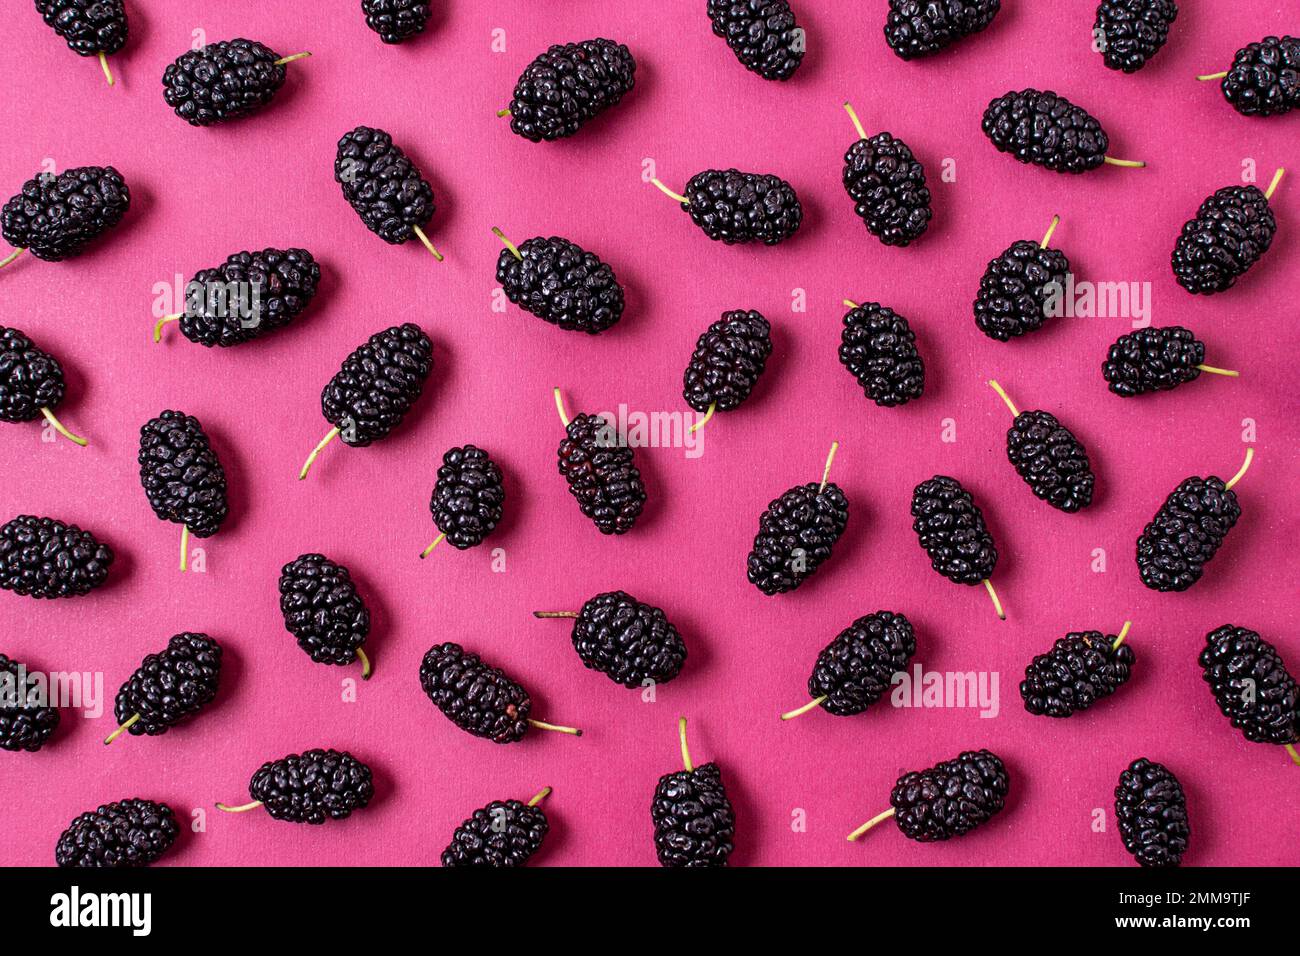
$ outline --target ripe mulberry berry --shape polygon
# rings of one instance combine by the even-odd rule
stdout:
[[[793,235],[802,221],[802,208],[792,186],[775,175],[747,173],[730,169],[702,171],[689,179],[683,196],[673,192],[656,179],[651,181],[665,194],[678,201],[694,222],[711,239],[729,244],[760,242],[769,245],[778,244]]]
[[[203,539],[215,534],[228,515],[227,486],[223,468],[198,420],[179,411],[170,410],[149,421],[141,428],[138,458],[141,484],[158,519],[181,524],[186,533]],[[181,570],[186,570],[185,554],[183,546]]]
[[[173,845],[180,831],[173,811],[167,804],[141,799],[128,799],[103,805],[93,811],[80,814],[60,836],[55,849],[55,859],[58,867],[97,868],[120,868],[146,866],[155,862]]]
[[[60,716],[58,709],[49,705],[48,682],[40,675],[28,673],[27,666],[0,653],[0,672],[9,674],[0,690],[0,749],[13,752],[36,752],[50,739],[59,724]]]
[[[769,503],[759,522],[759,529],[747,559],[747,577],[763,594],[772,595],[796,589],[816,571],[831,555],[833,547],[845,530],[849,515],[848,500],[838,485],[827,481],[831,464],[838,448],[836,441],[829,452],[821,484],[814,482],[792,487]]]
[[[691,408],[706,415],[705,422],[716,411],[732,411],[748,398],[764,370],[772,349],[770,322],[760,313],[752,310],[734,310],[722,313],[721,319],[712,323],[698,339],[683,377],[683,397]],[[701,421],[694,428],[703,427]]]
[[[1282,115],[1300,107],[1300,38],[1289,36],[1270,36],[1237,50],[1232,67],[1226,72],[1197,78],[1203,80],[1222,79],[1221,90],[1226,100],[1242,115],[1264,117]]]
[[[25,250],[45,261],[60,261],[79,255],[92,240],[118,225],[130,207],[130,191],[120,173],[112,167],[87,166],[67,170],[57,175],[43,173],[25,182],[20,191],[6,202],[0,214],[0,229],[4,240],[17,250],[0,262],[5,265]]]
[[[769,80],[785,80],[791,77],[802,61],[805,50],[804,32],[798,25],[787,0],[708,0],[707,9],[714,34],[726,41],[740,63],[747,69]]]
[[[881,132],[868,137],[852,107],[846,102],[845,107],[859,133],[859,138],[845,153],[842,181],[849,196],[855,203],[855,210],[870,232],[885,245],[905,247],[925,233],[932,217],[930,192],[927,187],[924,167],[914,156],[908,145],[888,132]]]
[[[444,454],[430,502],[430,511],[441,534],[420,557],[425,557],[443,537],[458,550],[464,550],[478,545],[494,530],[502,518],[505,496],[500,469],[485,451],[473,445],[451,448]]]
[[[1131,74],[1142,68],[1166,43],[1171,25],[1177,18],[1178,8],[1174,0],[1102,0],[1098,6],[1093,32],[1103,55],[1105,64],[1109,69]]]
[[[86,440],[69,432],[54,415],[52,410],[60,404],[65,394],[65,383],[62,367],[55,357],[36,347],[22,331],[0,325],[0,422],[21,423],[44,419],[61,434],[80,446],[88,445]]]
[[[586,668],[602,672],[615,682],[629,688],[640,688],[648,684],[669,682],[679,674],[687,656],[687,648],[680,634],[661,609],[641,602],[621,590],[598,594],[585,602],[580,612],[534,612],[538,618],[573,617],[572,643]]]
[[[922,842],[940,841],[966,834],[1002,810],[1009,790],[1009,777],[1002,760],[989,750],[963,752],[957,757],[920,772],[908,772],[899,777],[890,794],[891,809],[880,814],[848,836],[854,842],[875,825],[892,816],[901,832],[910,839]]]
[[[820,652],[808,681],[809,703],[782,715],[783,720],[792,719],[818,706],[832,715],[849,716],[861,713],[882,697],[891,686],[893,675],[905,671],[916,650],[915,635],[911,624],[904,615],[886,611],[880,611],[856,619]]]
[[[1136,558],[1142,582],[1150,589],[1161,591],[1185,591],[1199,580],[1207,563],[1211,560],[1241,515],[1241,509],[1233,487],[1245,472],[1253,456],[1253,449],[1248,449],[1246,460],[1237,476],[1227,482],[1213,476],[1207,478],[1191,477],[1184,480],[1168,497],[1137,540]]]
[[[1276,232],[1276,219],[1268,201],[1281,175],[1281,170],[1266,194],[1253,185],[1224,187],[1206,199],[1199,208],[1196,217],[1184,223],[1170,259],[1178,284],[1192,294],[1209,295],[1229,290],[1268,251]]]
[[[400,43],[423,32],[431,15],[430,0],[362,0],[361,4],[366,23],[387,45]]]
[[[619,321],[624,311],[624,293],[611,267],[594,254],[561,237],[533,237],[516,247],[506,239],[500,229],[493,229],[506,245],[498,259],[496,277],[509,300],[527,311],[562,329],[581,331],[592,335],[605,331]]]
[[[1276,648],[1252,630],[1224,624],[1207,634],[1206,643],[1199,656],[1204,679],[1209,686],[1222,713],[1249,741],[1287,746],[1295,758],[1294,744],[1300,741],[1300,686],[1288,671]]]
[[[845,300],[851,310],[844,317],[838,354],[840,362],[857,380],[867,397],[881,407],[898,406],[921,396],[924,386],[924,365],[915,343],[915,336],[905,318],[879,303],[870,302],[859,305]]]
[[[936,476],[918,484],[914,490],[911,508],[914,529],[921,545],[930,557],[933,569],[955,583],[973,585],[988,579],[996,566],[997,552],[980,510],[970,493],[955,479],[944,476]]]
[[[1072,433],[1051,414],[1043,411],[1019,411],[997,382],[989,381],[1015,417],[1006,437],[1008,459],[1036,496],[1053,507],[1068,513],[1077,512],[1091,503],[1095,480],[1085,448]]]
[[[552,790],[547,786],[526,804],[517,800],[495,801],[476,811],[455,830],[451,842],[441,855],[441,866],[446,867],[522,867],[538,850],[549,829],[547,818],[538,804]]]
[[[293,754],[266,763],[253,774],[248,787],[252,802],[236,808],[217,803],[217,808],[227,812],[243,812],[264,807],[273,819],[296,823],[323,824],[327,819],[342,820],[369,804],[374,794],[371,769],[351,754],[330,749],[313,749],[300,754]]]
[[[420,683],[426,694],[446,717],[467,733],[503,744],[520,741],[531,726],[581,736],[581,731],[575,728],[563,727],[531,719],[531,699],[525,689],[501,670],[484,663],[478,655],[465,651],[460,645],[448,642],[430,648],[420,664]]]
[[[1198,378],[1202,371],[1234,376],[1238,373],[1203,365],[1206,347],[1190,330],[1177,326],[1165,327],[1148,327],[1122,336],[1110,347],[1102,372],[1110,391],[1123,397],[1131,397],[1153,391],[1166,391]]]
[[[1029,714],[1063,718],[1087,709],[1100,700],[1116,692],[1129,678],[1136,657],[1130,646],[1123,643],[1130,625],[1127,621],[1118,637],[1097,631],[1072,632],[1055,642],[1050,652],[1035,656],[1026,669],[1019,691]]]
[[[60,598],[84,595],[103,583],[114,558],[111,548],[97,541],[91,533],[51,518],[23,515],[13,519],[0,528],[0,588],[36,598]]]
[[[654,825],[656,853],[661,867],[702,867],[725,866],[734,847],[735,821],[733,809],[728,799],[718,765],[712,762],[696,767],[691,760],[686,741],[686,718],[679,718],[679,733],[684,770],[660,776],[651,805],[651,814]]]
[[[598,38],[582,42],[552,46],[528,65],[518,79],[509,107],[499,115],[509,114],[511,131],[533,142],[549,141],[574,135],[586,122],[615,105],[633,88],[636,63],[627,46],[607,39]]]
[[[36,0],[36,9],[46,22],[67,44],[72,51],[83,57],[100,56],[102,61],[105,56],[119,52],[127,42],[129,30],[125,9],[122,0]],[[105,63],[105,71],[111,85],[113,81]]]
[[[1057,314],[1070,270],[1069,262],[1064,253],[1047,245],[1059,219],[1055,217],[1043,241],[1018,240],[990,262],[981,279],[979,292],[973,306],[976,324],[986,336],[1002,342],[1040,329],[1047,320]]]
[[[983,30],[990,24],[1000,9],[1000,0],[890,0],[890,10],[884,29],[887,44],[904,61],[930,55],[968,36]]]
[[[635,467],[634,448],[620,442],[611,425],[600,415],[577,414],[570,422],[563,410],[559,389],[555,390],[556,403],[567,432],[557,450],[558,468],[584,515],[593,521],[602,534],[623,534],[630,531],[644,507],[647,497],[639,470]]]
[[[1177,778],[1164,765],[1139,757],[1121,775],[1115,793],[1115,814],[1120,835],[1125,847],[1142,867],[1178,866],[1187,850],[1190,833],[1184,792]]]
[[[344,196],[368,229],[390,244],[403,244],[415,236],[441,262],[443,257],[431,244],[424,231],[434,214],[435,207],[432,189],[419,170],[387,132],[359,125],[339,139],[334,170],[335,180],[340,183]]]
[[[1060,173],[1078,174],[1098,167],[1107,161],[1113,165],[1142,166],[1146,164],[1130,161],[1113,160],[1106,155],[1109,145],[1108,137],[1099,122],[1086,111],[1053,92],[1028,88],[1018,92],[1009,92],[991,101],[984,113],[982,127],[985,134],[999,151],[1013,155],[1021,163],[1032,163]]]
[[[304,479],[321,450],[337,436],[350,447],[365,447],[385,437],[400,424],[420,395],[433,366],[431,341],[419,327],[410,322],[377,332],[347,357],[339,370],[323,389],[321,396],[322,414],[334,427],[316,447],[303,465],[298,478]]]
[[[228,347],[248,342],[290,324],[306,309],[316,294],[320,277],[320,267],[308,250],[267,248],[259,251],[244,251],[230,255],[220,266],[199,271],[186,286],[185,311],[162,317],[155,326],[154,342],[161,341],[163,325],[177,320],[182,334],[192,342],[207,347]]]
[[[170,728],[185,719],[195,715],[215,698],[218,688],[223,648],[206,634],[186,632],[173,636],[163,652],[146,655],[141,665],[121,687],[116,697],[114,711],[119,728],[104,741],[110,743],[125,730],[133,736],[164,734]]]
[[[362,647],[369,634],[371,622],[368,608],[358,592],[348,569],[318,553],[302,555],[283,566],[279,581],[280,605],[286,628],[296,639],[301,649],[316,663],[344,666],[361,659],[364,679],[369,679],[371,669]]]
[[[286,63],[311,55],[305,52],[283,58],[259,42],[238,38],[209,44],[199,49],[186,51],[165,69],[162,79],[165,100],[178,116],[193,126],[207,126],[253,113],[270,103],[286,80]]]

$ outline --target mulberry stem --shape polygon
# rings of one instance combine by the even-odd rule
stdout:
[[[496,111],[496,116],[500,118],[512,115],[510,108],[504,108]]]
[[[1227,76],[1229,71],[1222,71],[1212,74],[1198,75],[1196,79],[1203,82],[1223,79]]]
[[[691,760],[687,742],[686,729],[688,720],[684,717],[679,717],[679,735],[681,752],[684,768],[689,773],[693,773],[695,768]]]
[[[115,80],[109,66],[106,54],[102,50],[97,53],[100,65],[108,84],[111,87],[115,85]]]
[[[119,726],[104,740],[104,745],[109,745],[116,739],[141,719],[141,713],[136,713]]]
[[[218,802],[215,804],[216,808],[224,812],[235,813],[240,813],[245,812],[259,808],[264,805],[262,801],[254,801],[240,806],[231,806]]]
[[[1118,649],[1126,639],[1131,626],[1131,620],[1126,620],[1123,625],[1119,634],[1111,646],[1112,652]]]
[[[583,731],[581,729],[553,724],[529,718],[528,723],[532,726],[544,730],[552,731],[577,736],[582,736]]]
[[[1285,168],[1279,168],[1276,172],[1269,186],[1265,192],[1265,200],[1271,199],[1286,171]]]
[[[280,66],[305,58],[313,56],[310,52],[302,52],[280,58],[274,61],[274,65]]]
[[[1254,456],[1254,451],[1253,447],[1247,447],[1245,459],[1240,469],[1225,485],[1225,490],[1231,490],[1242,478],[1250,466]]]
[[[534,807],[544,799],[552,792],[552,788],[550,786],[546,786],[527,802],[527,806]]]
[[[845,306],[851,309],[855,309],[859,308],[859,304],[855,302],[846,298],[842,300]]]
[[[24,248],[16,249],[2,260],[0,260],[0,268],[3,268],[13,262],[25,252],[28,251]]]
[[[713,416],[716,410],[716,403],[710,403],[707,411],[702,420],[698,421],[688,429],[691,434],[704,427]]]
[[[555,404],[561,420],[565,428],[568,428],[570,421],[565,411],[561,392],[559,387],[555,387],[554,392]]]
[[[161,343],[163,328],[167,323],[179,321],[182,317],[184,313],[179,313],[162,316],[154,326],[153,335],[154,344]]]
[[[69,440],[82,447],[88,446],[87,440],[70,432],[53,414],[48,407],[42,407],[40,410],[45,419],[54,427],[57,432]]]
[[[1300,753],[1298,753],[1296,747],[1292,744],[1286,744],[1285,748],[1293,761],[1298,765],[1300,765]]]
[[[831,467],[834,459],[839,447],[839,441],[833,441],[827,458],[825,464],[822,479],[819,487],[818,494],[821,494],[825,489],[828,480]]]
[[[892,808],[879,814],[849,834],[847,838],[849,842],[854,842],[871,829],[878,824],[894,816],[896,812],[895,808]]]
[[[304,480],[307,476],[309,470],[322,450],[335,438],[340,434],[340,427],[334,427],[330,431],[316,446],[303,465],[299,475],[299,480]]]
[[[860,139],[864,140],[868,138],[861,122],[856,112],[850,103],[846,101],[843,105],[858,134]]]
[[[188,569],[188,543],[190,532],[187,524],[183,524],[182,528],[180,558],[180,570],[185,573]]]
[[[1000,620],[1006,620],[1006,616],[998,596],[990,580],[986,578],[982,582],[986,588],[993,604],[996,614]]]
[[[522,261],[522,256],[518,249],[504,234],[498,227],[493,226],[491,230],[514,256],[518,260]]]
[[[425,247],[435,258],[438,262],[444,262],[444,257],[434,247],[421,227],[417,225],[412,227],[413,231],[417,237]]]
[[[358,647],[355,652],[362,665],[362,680],[369,680],[372,673],[372,667],[369,659],[362,649]]]
[[[1128,168],[1145,168],[1146,163],[1141,161],[1136,161],[1117,159],[1108,155],[1103,157],[1105,164]]]
[[[533,614],[536,618],[544,619],[559,618],[577,618],[580,612],[572,611],[534,611]]]
[[[445,533],[440,533],[433,541],[433,542],[424,549],[419,556],[421,560],[425,559],[434,549],[438,543],[439,543],[446,537]]]
[[[822,695],[812,700],[800,707],[782,714],[781,721],[789,720],[798,717],[820,705],[826,700],[828,695]]]
[[[1055,231],[1061,220],[1060,215],[1054,215],[1049,227],[1040,244],[1040,248],[1046,249]]]
[[[989,380],[988,383],[997,393],[1002,399],[1011,412],[1013,416],[1018,418],[1020,413],[1012,401],[1000,385],[996,380]]]
[[[1239,377],[1240,373],[1234,370],[1229,370],[1202,364],[1195,367],[1199,370],[1207,373],[1235,377]]]
[[[689,205],[690,202],[688,198],[671,190],[667,187],[657,178],[652,178],[650,181],[662,192],[666,195],[684,205]]]

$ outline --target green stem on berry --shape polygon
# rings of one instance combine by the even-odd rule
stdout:
[[[1269,186],[1265,192],[1265,196],[1266,200],[1271,199],[1286,172],[1285,168],[1279,168],[1276,172]]]
[[[1048,229],[1040,243],[1040,248],[1046,249],[1055,231],[1061,220],[1060,215],[1054,215]]]
[[[863,835],[878,824],[889,818],[894,816],[896,812],[895,808],[892,808],[877,815],[848,835],[847,840],[851,842],[855,842]]]
[[[447,536],[445,532],[434,539],[432,544],[420,552],[420,560],[422,561],[429,556],[429,552],[438,546],[438,542]]]
[[[1240,469],[1225,485],[1225,490],[1230,490],[1242,479],[1252,462],[1254,455],[1254,451],[1253,447],[1247,447],[1245,459]]]
[[[187,524],[182,524],[182,530],[180,552],[180,570],[185,573],[188,569],[188,544],[190,532]]]
[[[412,227],[413,231],[417,237],[425,247],[434,257],[437,261],[441,262],[445,261],[443,255],[439,253],[430,241],[424,231],[420,226],[417,225]]]
[[[239,806],[231,806],[218,802],[215,804],[216,808],[224,812],[233,813],[241,813],[256,809],[263,806],[263,801],[255,801]]]
[[[1208,373],[1233,377],[1239,377],[1240,373],[1237,371],[1224,369],[1203,364],[1196,366],[1198,370]]]
[[[826,700],[828,695],[822,695],[812,700],[798,708],[781,714],[781,720],[784,721],[796,718],[808,712],[821,704]]]
[[[693,773],[695,769],[694,765],[691,759],[688,747],[686,734],[687,720],[685,717],[679,717],[679,736],[681,753],[683,761],[684,769],[689,773]]]
[[[305,58],[313,56],[310,52],[301,52],[280,58],[273,62],[275,66],[280,66]]]
[[[28,251],[24,248],[16,249],[2,260],[0,260],[0,268],[3,268],[13,262],[25,252]]]
[[[556,407],[563,425],[567,429],[570,423],[570,420],[565,411],[561,392],[559,387],[554,387],[554,396]]]
[[[303,465],[299,475],[299,480],[304,480],[307,476],[308,472],[314,463],[320,453],[332,440],[338,436],[341,430],[339,427],[334,427],[327,434],[316,446]]]
[[[1112,652],[1116,650],[1123,644],[1126,639],[1132,623],[1131,620],[1126,620],[1123,625],[1121,630],[1115,641],[1111,645]]]
[[[841,301],[844,303],[842,304],[851,309],[856,309],[860,306],[855,302],[846,298]]]
[[[860,139],[864,140],[868,138],[861,122],[850,102],[846,101],[843,106],[852,122],[858,134]]]
[[[530,718],[527,722],[532,726],[539,729],[557,732],[580,737],[584,733],[581,729],[548,723]]]
[[[998,596],[990,580],[986,578],[983,582],[993,604],[996,614],[1000,620],[1006,620],[1006,616]]]
[[[1136,161],[1117,159],[1108,155],[1103,158],[1105,164],[1128,168],[1146,168],[1146,163],[1142,161]]]
[[[534,611],[533,614],[536,618],[542,619],[563,618],[577,618],[580,612],[572,611]]]
[[[831,467],[834,459],[839,447],[839,441],[833,441],[825,463],[822,479],[817,494],[821,494],[825,489],[828,480]]]
[[[141,719],[141,713],[136,713],[119,726],[104,740],[104,745],[109,745],[116,739]]]
[[[183,317],[184,313],[179,313],[162,316],[157,322],[154,327],[153,334],[153,340],[155,344],[160,343],[164,326],[169,323],[178,321]]]
[[[57,432],[69,440],[82,447],[88,446],[87,440],[70,432],[54,415],[49,408],[43,406],[40,410],[45,419],[54,427]]]
[[[652,178],[650,181],[662,192],[666,195],[684,205],[689,205],[690,200],[686,197],[671,190],[666,186],[657,178]]]
[[[693,433],[704,427],[713,416],[716,410],[716,403],[710,403],[706,413],[702,419],[698,421],[687,430],[691,433]]]
[[[1229,71],[1222,71],[1212,74],[1198,75],[1196,79],[1203,82],[1223,79],[1227,76]]]
[[[371,662],[362,649],[358,647],[355,652],[362,665],[362,680],[369,680],[371,676],[372,672]]]
[[[512,115],[510,108],[504,108],[496,111],[496,116],[499,118],[507,117]]]
[[[1286,750],[1296,764],[1300,766],[1300,753],[1293,744],[1288,743],[1284,746]]]
[[[512,242],[506,238],[506,234],[495,226],[492,226],[492,234],[505,243],[505,247],[510,250],[510,254],[521,262],[524,262],[524,257],[519,254],[519,248]]]
[[[99,60],[100,65],[109,86],[111,87],[115,85],[115,80],[108,63],[106,54],[100,50],[97,55]]]
[[[527,802],[527,806],[534,807],[544,799],[552,792],[552,788],[550,786],[546,786]]]
[[[997,393],[1002,399],[1014,417],[1018,417],[1020,413],[1015,405],[1000,385],[996,380],[989,380],[988,383]]]

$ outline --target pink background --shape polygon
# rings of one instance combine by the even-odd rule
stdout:
[[[1256,161],[1262,182],[1294,156],[1298,118],[1245,120],[1193,75],[1226,67],[1238,45],[1297,26],[1283,2],[1184,3],[1169,46],[1135,77],[1109,72],[1089,47],[1094,2],[1009,2],[988,32],[929,62],[899,62],[880,36],[886,3],[795,3],[811,52],[791,83],[768,83],[742,69],[709,27],[702,3],[441,4],[426,35],[404,47],[386,48],[364,25],[357,3],[135,3],[115,90],[26,9],[6,20],[0,193],[11,194],[42,165],[114,164],[130,181],[134,206],[119,231],[78,260],[52,265],[25,257],[0,275],[5,317],[63,360],[71,386],[61,416],[92,445],[42,444],[37,425],[0,427],[0,517],[47,513],[92,529],[118,551],[109,586],[85,599],[43,603],[0,592],[0,649],[38,669],[102,671],[106,697],[175,631],[206,630],[228,650],[222,692],[208,713],[162,737],[100,742],[113,724],[66,711],[58,736],[39,754],[5,754],[0,797],[9,825],[0,863],[49,864],[58,833],[76,813],[130,795],[166,800],[181,812],[245,798],[248,777],[265,760],[320,745],[349,749],[376,769],[378,795],[371,808],[338,825],[289,827],[262,814],[208,815],[206,832],[184,834],[168,864],[435,864],[454,827],[478,805],[554,786],[541,864],[654,864],[649,802],[658,775],[679,768],[674,718],[689,715],[695,759],[720,761],[739,822],[734,864],[1132,864],[1115,833],[1090,829],[1126,763],[1143,754],[1169,764],[1187,789],[1194,834],[1188,864],[1295,864],[1299,771],[1280,750],[1249,744],[1218,714],[1195,661],[1206,631],[1227,621],[1260,630],[1300,669],[1297,601],[1296,246],[1300,177],[1287,178],[1274,201],[1280,225],[1273,252],[1230,294],[1201,300],[1176,287],[1167,262],[1175,235],[1203,198]],[[638,451],[651,502],[631,535],[606,539],[578,512],[553,464],[560,431],[549,389],[562,384],[571,410],[682,410],[681,373],[699,331],[727,308],[758,308],[774,322],[775,356],[750,402],[710,423],[700,459],[670,448]],[[1126,401],[1107,393],[1098,367],[1129,319],[1065,319],[1020,342],[997,344],[975,329],[970,305],[986,262],[1017,238],[1039,238],[1054,212],[1064,217],[1055,239],[1082,280],[1152,282],[1155,325],[1186,324],[1208,343],[1207,362],[1244,371],[1239,381],[1209,376],[1169,394]],[[816,652],[855,617],[885,607],[910,616],[927,670],[999,672],[1002,711],[873,709],[856,718],[776,718],[801,702]],[[154,285],[263,245],[308,246],[323,263],[322,295],[296,327],[239,349],[204,351],[170,330],[163,346],[150,343]],[[346,354],[375,330],[417,321],[435,342],[435,374],[415,412],[392,438],[363,451],[332,445],[303,484],[295,472],[325,430],[317,396]],[[638,61],[635,92],[571,141],[532,145],[495,118],[521,68],[548,44],[598,35],[629,43]],[[515,239],[560,233],[610,261],[628,292],[623,322],[599,338],[563,332],[515,308],[494,312],[495,224]],[[207,546],[207,574],[177,572],[178,528],[155,520],[137,481],[138,427],[171,406],[200,417],[230,475],[232,520]],[[1159,595],[1140,586],[1132,542],[1167,494],[1183,477],[1236,471],[1244,418],[1258,422],[1257,462],[1239,489],[1245,515],[1205,577],[1190,593]],[[690,644],[687,670],[650,704],[579,665],[564,624],[530,617],[617,587],[664,608]],[[843,836],[886,805],[895,776],[979,746],[997,750],[1013,775],[1008,809],[971,837],[923,847],[886,826],[855,846]],[[373,609],[375,677],[343,704],[340,682],[359,673],[312,664],[282,627],[275,582],[283,562],[317,549],[352,567]],[[200,26],[210,41],[248,35],[284,54],[310,49],[271,108],[253,118],[204,130],[186,126],[163,103],[158,77]],[[365,230],[331,180],[335,140],[358,122],[386,128],[418,160],[438,197],[431,237],[448,258],[439,266],[416,244],[391,248]],[[788,486],[817,478],[832,438],[843,443],[833,474],[852,502],[849,527],[830,562],[798,592],[769,599],[745,581],[744,564],[761,509]],[[1020,165],[985,142],[978,119],[989,98],[1026,85],[1055,89],[1092,110],[1110,130],[1115,154],[1151,164],[1067,177]],[[424,698],[415,675],[425,649],[453,639],[513,671],[534,693],[536,716],[586,728],[583,739],[539,733],[504,748],[459,732]],[[670,186],[709,166],[776,172],[797,187],[807,218],[796,238],[773,250],[713,244],[640,176],[647,157]],[[926,163],[936,211],[930,232],[910,249],[886,249],[864,231],[838,181],[854,133],[839,104],[850,98],[868,127],[901,135]],[[1027,716],[1016,689],[1026,663],[1070,629],[1116,629],[1130,617],[1138,670],[1120,696],[1065,722]],[[910,489],[937,471],[959,477],[980,501],[1002,555],[994,578],[1009,615],[998,623],[982,589],[957,587],[933,573],[910,528]],[[1004,458],[1007,411],[983,382],[996,375],[1021,406],[1057,413],[1089,447],[1099,484],[1093,507],[1067,516],[1035,500]],[[928,366],[925,397],[900,409],[877,409],[836,361],[843,297],[884,302],[910,318]],[[441,452],[465,441],[488,447],[508,474],[508,517],[487,548],[416,558],[433,535],[427,502]],[[506,550],[507,572],[492,573],[490,547]],[[1094,548],[1109,556],[1105,575],[1089,570]],[[939,181],[944,158],[956,161],[956,182]],[[793,289],[806,290],[807,312],[791,311]],[[959,440],[939,441],[949,417]]]

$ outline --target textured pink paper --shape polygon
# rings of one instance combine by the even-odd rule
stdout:
[[[1299,27],[1287,2],[1185,3],[1169,46],[1137,76],[1110,73],[1090,49],[1093,2],[1009,2],[988,32],[928,62],[899,62],[881,38],[885,2],[795,3],[811,52],[791,83],[768,83],[742,69],[709,27],[703,4],[442,2],[425,37],[390,49],[365,27],[356,0],[281,5],[232,0],[218,4],[129,2],[132,37],[111,90],[26,8],[6,18],[0,193],[11,194],[49,158],[58,167],[112,163],[130,180],[134,206],[115,235],[72,263],[21,260],[0,274],[4,317],[64,360],[71,391],[60,415],[91,447],[42,443],[37,425],[0,427],[0,517],[47,513],[95,530],[119,552],[109,587],[85,599],[43,603],[0,592],[0,650],[40,669],[102,671],[107,696],[175,631],[206,630],[228,649],[222,692],[210,712],[162,737],[100,742],[113,724],[67,712],[57,738],[39,754],[3,754],[4,864],[46,864],[67,821],[102,802],[139,795],[206,812],[206,832],[185,832],[168,864],[435,864],[454,827],[478,805],[554,786],[541,864],[654,864],[649,802],[658,775],[680,768],[674,718],[688,715],[695,759],[720,761],[737,815],[736,865],[1129,864],[1109,811],[1117,774],[1138,755],[1166,762],[1187,787],[1193,832],[1188,864],[1295,864],[1300,772],[1279,749],[1250,744],[1219,715],[1195,662],[1206,631],[1227,621],[1260,630],[1300,669],[1297,602],[1296,245],[1300,176],[1287,177],[1274,201],[1280,225],[1272,253],[1230,294],[1194,299],[1175,285],[1167,260],[1180,226],[1213,189],[1238,182],[1249,159],[1263,182],[1295,155],[1299,117],[1246,120],[1194,74],[1225,68],[1238,45]],[[663,447],[638,451],[652,501],[633,534],[604,538],[580,515],[554,468],[560,428],[549,389],[562,385],[571,410],[682,410],[681,373],[699,331],[727,308],[758,308],[775,323],[775,356],[750,402],[708,424],[701,458]],[[1172,393],[1126,402],[1106,392],[1099,365],[1128,318],[1064,319],[1025,340],[1000,345],[977,332],[970,308],[985,263],[1017,238],[1039,238],[1054,212],[1064,217],[1055,239],[1082,280],[1152,282],[1155,324],[1186,324],[1208,343],[1208,362],[1243,370],[1239,380],[1207,376]],[[926,670],[998,672],[1001,713],[877,706],[857,718],[776,719],[801,701],[816,652],[854,618],[885,607],[912,618]],[[262,245],[308,246],[324,265],[321,297],[298,326],[245,348],[205,351],[170,330],[163,346],[150,342],[154,286]],[[325,429],[318,392],[346,355],[375,330],[417,321],[436,343],[436,372],[416,411],[392,438],[363,451],[332,445],[303,484],[294,476]],[[496,118],[524,64],[549,44],[599,35],[629,43],[638,61],[635,91],[618,108],[566,143],[530,144]],[[513,307],[494,312],[495,224],[515,239],[562,234],[611,262],[629,292],[623,322],[597,339],[560,331]],[[178,528],[155,520],[137,481],[138,427],[166,407],[201,418],[230,475],[232,520],[206,547],[207,573],[178,573]],[[1189,474],[1230,476],[1241,462],[1243,419],[1258,426],[1257,461],[1239,489],[1245,515],[1201,583],[1186,594],[1158,595],[1139,584],[1132,543],[1168,492]],[[579,665],[564,623],[530,617],[617,587],[664,608],[689,641],[687,670],[649,703]],[[895,776],[979,746],[997,750],[1013,775],[1008,809],[971,837],[923,847],[886,825],[856,845],[843,836],[886,805]],[[282,627],[275,584],[282,563],[316,549],[352,567],[374,611],[374,678],[345,704],[341,682],[359,673],[312,664]],[[256,117],[205,130],[188,127],[164,105],[158,77],[201,27],[210,41],[248,35],[285,54],[310,49],[273,105]],[[334,143],[358,122],[388,128],[434,183],[439,266],[417,244],[391,248],[365,230],[332,181]],[[832,438],[843,442],[833,473],[852,503],[850,527],[830,560],[801,591],[769,599],[746,582],[743,566],[762,508],[789,486],[818,478]],[[1092,110],[1110,130],[1113,153],[1151,164],[1068,177],[1017,164],[983,139],[978,120],[988,99],[1027,84],[1057,90]],[[504,748],[459,732],[421,694],[416,671],[425,649],[453,639],[512,671],[534,692],[537,716],[586,728],[581,739],[540,732]],[[799,235],[776,249],[713,244],[641,177],[647,159],[670,186],[709,166],[775,172],[796,185],[807,215]],[[249,776],[265,760],[315,746],[345,747],[375,767],[377,800],[346,822],[311,828],[210,810],[215,800],[243,802]],[[839,104],[851,98],[868,128],[901,135],[927,164],[936,218],[912,249],[886,249],[865,232],[838,180],[853,131]],[[1028,716],[1016,690],[1026,662],[1070,629],[1116,629],[1129,617],[1139,665],[1120,696],[1066,722]],[[1009,616],[998,622],[982,589],[956,587],[931,571],[909,525],[911,487],[938,471],[961,479],[980,501],[1002,555],[994,577]],[[465,441],[488,447],[508,474],[508,517],[490,544],[505,550],[506,572],[493,573],[489,547],[416,558],[434,534],[427,503],[441,452]],[[1099,484],[1093,507],[1064,516],[1033,498],[1004,457],[1008,413],[984,382],[996,375],[1021,406],[1057,413],[1089,447]],[[884,302],[910,318],[928,365],[924,399],[894,410],[873,406],[836,360],[843,297]],[[1106,549],[1106,573],[1090,570],[1096,548]]]

